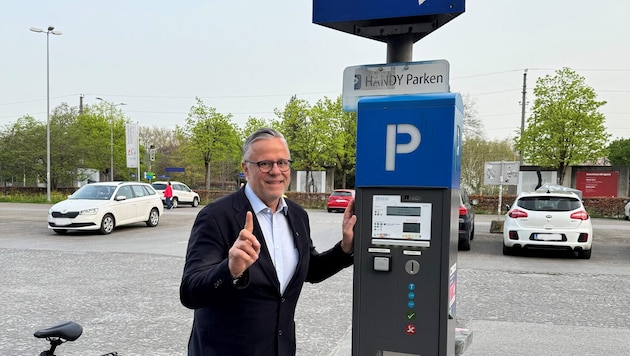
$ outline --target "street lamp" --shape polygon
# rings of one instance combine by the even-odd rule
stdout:
[[[51,202],[51,179],[50,156],[50,104],[49,71],[49,34],[58,35],[62,35],[62,32],[58,31],[54,31],[54,26],[49,26],[46,31],[31,26],[30,31],[41,33],[46,33],[47,37],[46,43],[47,77],[47,126],[46,130],[47,160],[46,158],[47,166],[46,178],[47,198],[47,202]]]
[[[115,106],[119,106],[126,105],[125,103],[119,103],[117,104],[111,103],[99,97],[96,97],[96,99],[104,102],[110,105],[110,181],[114,181],[114,175],[113,152],[113,111]]]

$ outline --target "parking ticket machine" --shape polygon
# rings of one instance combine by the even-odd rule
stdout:
[[[455,322],[456,306],[458,219],[463,111],[461,95],[454,93],[427,94],[361,98],[358,103],[357,126],[356,190],[355,210],[358,220],[355,229],[355,248],[352,356],[436,356],[455,355]]]

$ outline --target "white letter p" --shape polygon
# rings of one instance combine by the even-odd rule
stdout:
[[[405,154],[410,153],[416,150],[420,144],[421,138],[420,132],[416,126],[409,124],[398,124],[400,125],[391,124],[387,125],[386,148],[386,158],[385,167],[386,171],[395,171],[395,158],[396,154]],[[397,134],[408,134],[410,138],[409,142],[404,144],[396,144],[396,138]]]

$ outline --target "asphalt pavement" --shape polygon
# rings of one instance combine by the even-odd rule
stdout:
[[[188,227],[196,214],[196,209],[184,208],[166,212],[157,228],[133,227],[116,231],[111,235],[84,234],[59,236],[46,229],[40,214],[47,208],[0,204],[0,316],[0,355],[35,355],[42,351],[46,343],[31,336],[35,330],[66,320],[75,320],[84,326],[84,333],[78,340],[58,347],[59,355],[99,355],[116,350],[121,355],[184,355],[193,313],[179,304],[178,292]],[[500,235],[488,233],[490,222],[497,216],[478,216],[472,250],[459,253],[458,260],[457,318],[459,325],[473,331],[472,342],[465,352],[465,356],[588,355],[630,355],[630,222],[597,220],[595,249],[591,260],[579,260],[566,255],[501,256]],[[322,283],[305,285],[296,313],[299,356],[350,356],[352,328],[352,269],[348,268]],[[323,239],[337,235],[342,215],[311,211],[314,238]],[[334,238],[321,244],[323,248],[333,242]]]

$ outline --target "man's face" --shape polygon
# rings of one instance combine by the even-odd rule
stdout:
[[[242,162],[242,168],[247,178],[248,184],[256,195],[269,207],[275,211],[280,199],[290,184],[290,169],[282,173],[275,163],[269,172],[265,173],[261,172],[260,168],[254,163]],[[274,161],[290,159],[290,154],[288,149],[282,140],[278,138],[258,140],[251,145],[248,161],[257,162],[265,160]]]

